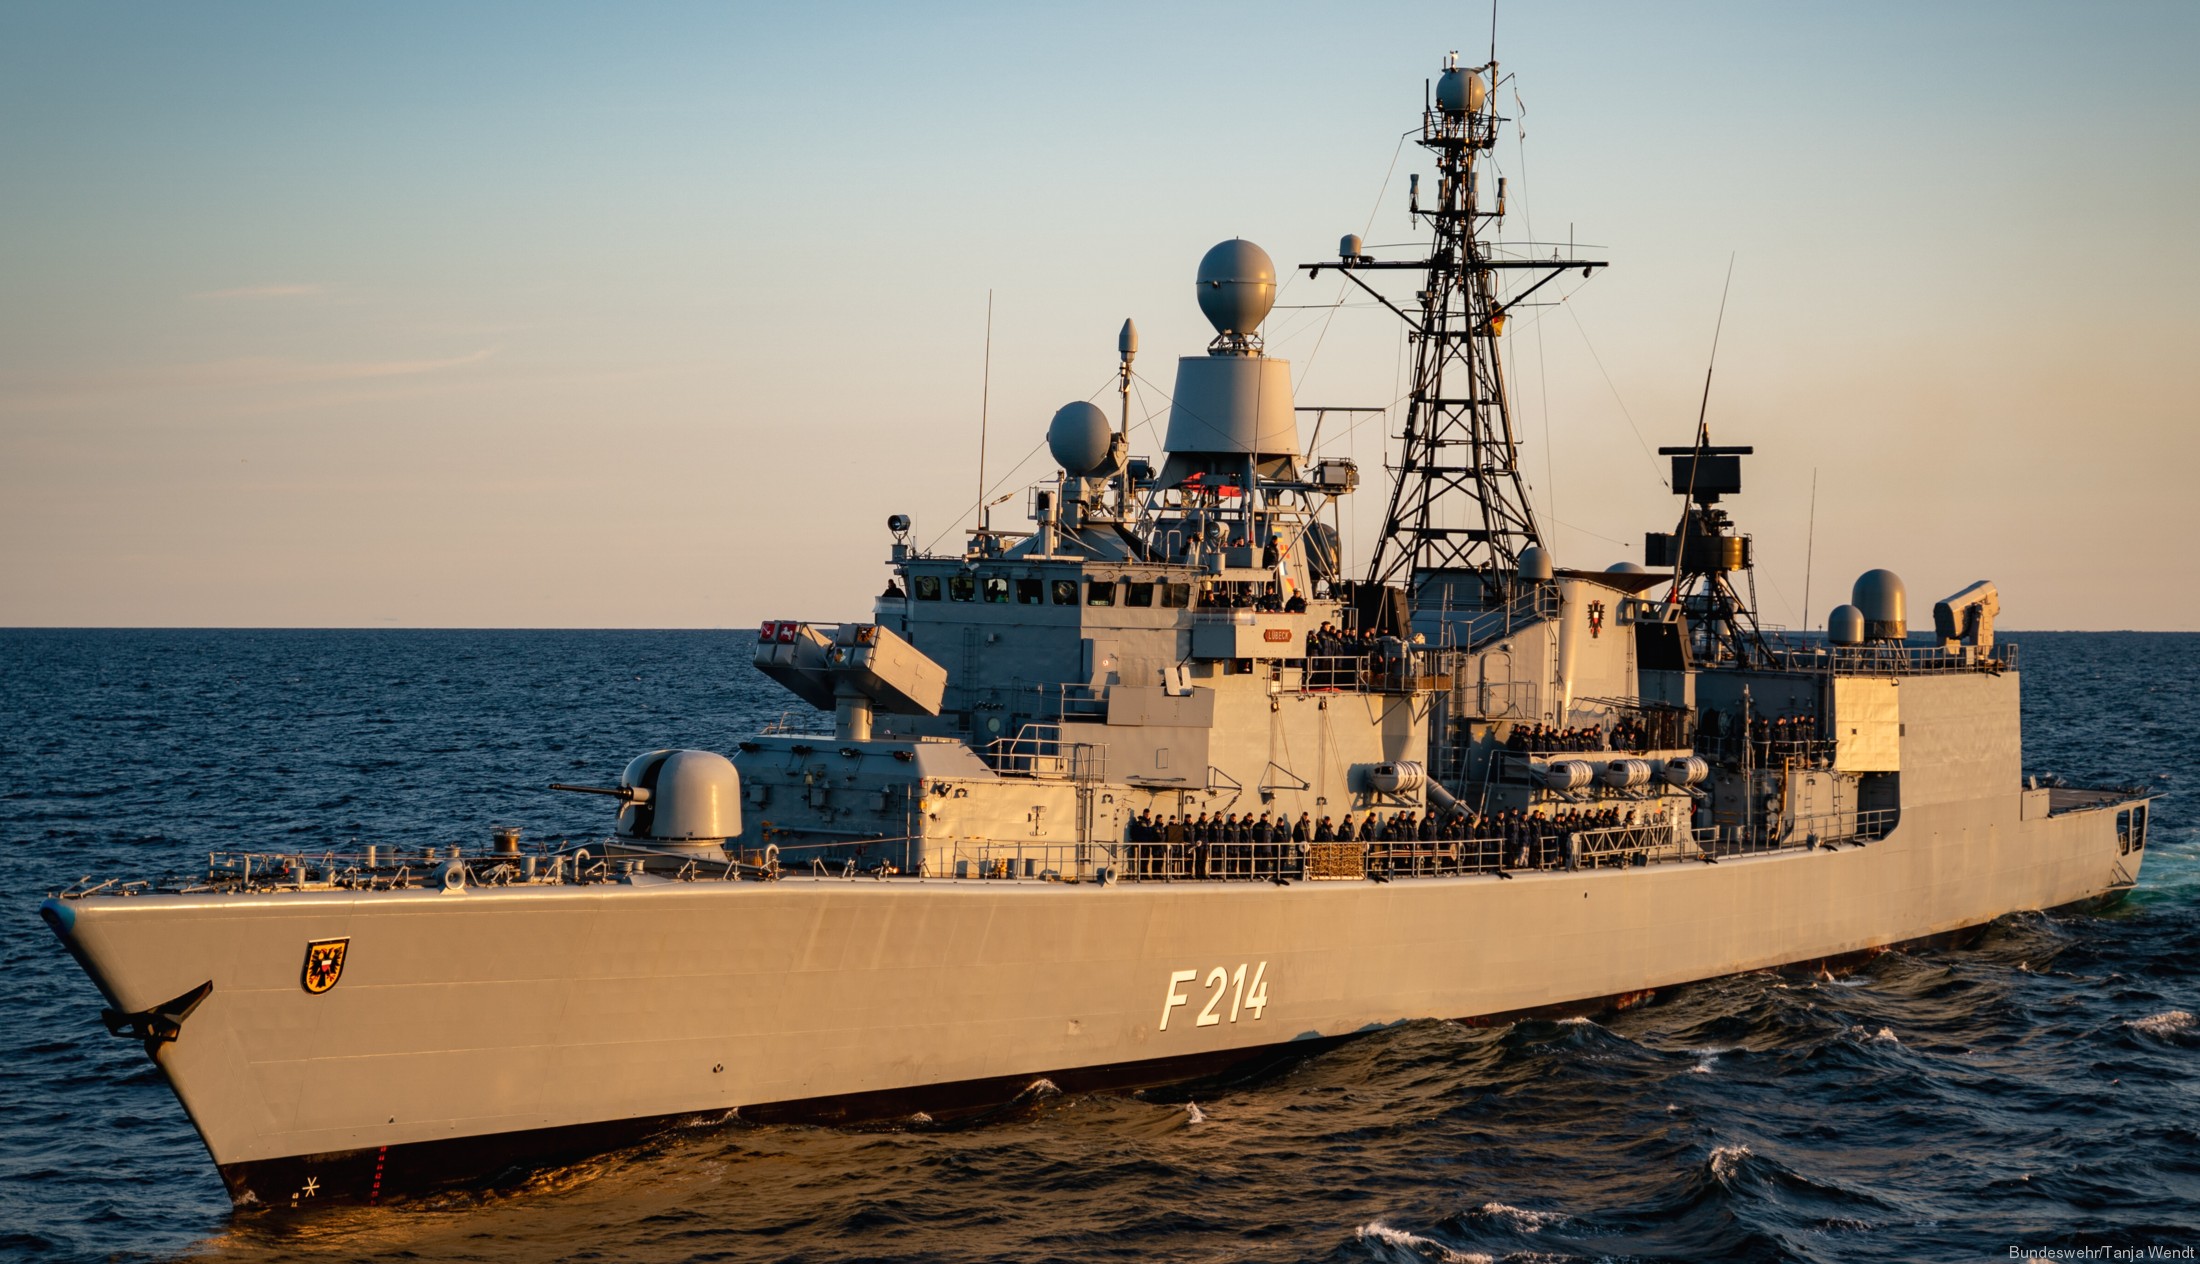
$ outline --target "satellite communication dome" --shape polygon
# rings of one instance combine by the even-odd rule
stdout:
[[[1444,71],[1436,85],[1436,97],[1439,107],[1448,115],[1456,116],[1479,112],[1484,102],[1486,86],[1479,73],[1455,67]]]
[[[1199,306],[1218,333],[1245,336],[1256,330],[1274,305],[1278,278],[1271,257],[1255,243],[1236,238],[1210,248],[1199,265],[1196,284]]]
[[[1112,447],[1113,433],[1106,415],[1098,406],[1086,401],[1075,401],[1060,408],[1054,415],[1047,432],[1047,441],[1051,454],[1064,472],[1073,476],[1085,476],[1106,463]]]
[[[1554,576],[1554,564],[1550,555],[1541,545],[1531,545],[1520,553],[1517,565],[1519,578],[1526,580],[1551,580]]]
[[[1900,577],[1890,570],[1874,569],[1859,577],[1852,588],[1852,601],[1862,612],[1865,625],[1864,632],[1866,640],[1900,640],[1906,637],[1906,589]]]
[[[1864,614],[1856,605],[1844,604],[1836,607],[1830,612],[1828,620],[1828,638],[1831,644],[1838,646],[1854,646],[1864,643]]]
[[[1628,561],[1620,561],[1606,568],[1606,574],[1643,574],[1648,573],[1644,566]]]

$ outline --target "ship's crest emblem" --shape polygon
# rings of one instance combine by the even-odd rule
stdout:
[[[1605,610],[1605,604],[1599,600],[1590,603],[1587,609],[1588,619],[1588,624],[1593,640],[1599,636]]]
[[[342,973],[348,945],[348,938],[312,941],[307,946],[302,975],[302,985],[307,992],[314,994],[326,993],[336,985]]]

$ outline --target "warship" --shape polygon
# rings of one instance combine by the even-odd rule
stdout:
[[[1426,257],[1376,260],[1356,235],[1304,273],[1335,273],[1406,323],[1414,368],[1371,560],[1347,576],[1339,520],[1361,471],[1303,441],[1289,363],[1266,354],[1261,334],[1280,276],[1259,246],[1226,240],[1200,261],[1194,289],[1214,340],[1177,361],[1159,460],[1131,451],[1135,328],[1117,346],[1120,412],[1072,402],[1045,429],[1058,473],[1027,490],[1028,524],[997,530],[984,517],[948,552],[918,546],[906,515],[888,518],[890,582],[860,621],[768,620],[756,631],[752,663],[803,708],[724,751],[648,751],[602,785],[551,787],[609,798],[601,838],[541,846],[499,829],[482,844],[218,853],[183,882],[85,881],[44,901],[40,914],[100,991],[106,1030],[139,1043],[174,1090],[240,1208],[377,1203],[583,1157],[693,1124],[969,1119],[1037,1093],[1136,1090],[1271,1065],[1416,1019],[1486,1024],[1624,1008],[1686,984],[1744,972],[1848,963],[1896,945],[1951,941],[2007,913],[2108,903],[2134,886],[2148,841],[2145,791],[2037,785],[2023,776],[2017,647],[1993,633],[1999,595],[1982,581],[1933,606],[1931,633],[1911,633],[1904,584],[1888,569],[1865,573],[1820,636],[1784,636],[1755,615],[1752,540],[1728,514],[1750,447],[1714,445],[1700,415],[1692,442],[1664,449],[1677,506],[1634,561],[1595,571],[1557,567],[1524,483],[1500,353],[1507,318],[1603,263],[1504,248],[1505,179],[1490,177],[1499,67],[1450,60],[1424,92],[1418,135],[1436,176],[1409,194]]]

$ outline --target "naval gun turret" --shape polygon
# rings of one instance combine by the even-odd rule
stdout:
[[[725,841],[742,834],[741,789],[738,772],[730,760],[714,752],[684,749],[660,749],[640,755],[627,764],[617,786],[593,786],[553,783],[551,789],[608,796],[620,800],[615,836],[646,851],[720,859]]]

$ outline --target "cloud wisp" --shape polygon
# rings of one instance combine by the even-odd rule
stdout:
[[[316,283],[268,283],[201,292],[190,297],[207,300],[261,300],[318,296],[326,292],[326,287]]]
[[[214,361],[123,370],[111,374],[60,379],[0,381],[0,414],[78,409],[127,402],[152,396],[302,387],[421,377],[454,371],[484,363],[503,350],[500,345],[442,358],[324,361],[277,357],[240,357]]]

